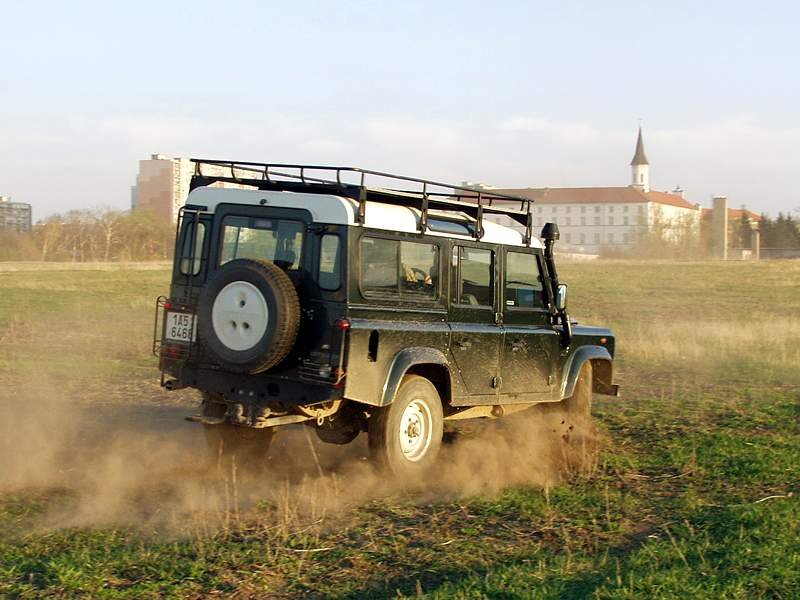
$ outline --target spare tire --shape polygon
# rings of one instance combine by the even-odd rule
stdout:
[[[256,259],[237,259],[224,264],[207,283],[200,296],[198,304],[198,336],[209,352],[223,367],[236,372],[259,373],[274,367],[288,355],[296,340],[300,319],[300,307],[297,293],[291,280],[282,269],[270,262]]]

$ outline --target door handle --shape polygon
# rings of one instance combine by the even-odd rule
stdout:
[[[470,348],[472,344],[470,341],[462,340],[461,341],[457,341],[456,344],[459,349],[465,350]]]

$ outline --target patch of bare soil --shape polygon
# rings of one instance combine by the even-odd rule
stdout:
[[[126,384],[105,385],[101,382],[85,382],[80,389],[44,380],[2,386],[0,420],[0,491],[60,490],[63,501],[52,504],[39,519],[39,527],[127,525],[177,526],[202,514],[205,522],[225,523],[265,504],[314,519],[359,506],[372,500],[400,494],[421,503],[479,493],[493,494],[512,484],[546,485],[562,477],[573,463],[563,452],[564,427],[559,416],[534,409],[492,422],[472,422],[467,435],[456,435],[444,448],[436,470],[427,480],[401,486],[373,468],[369,461],[365,433],[346,447],[320,443],[312,428],[301,425],[283,428],[277,433],[267,455],[265,469],[216,462],[210,456],[201,426],[184,420],[184,416],[198,412],[197,395],[190,391],[166,393],[153,381],[138,379]],[[583,437],[591,441],[591,431]]]

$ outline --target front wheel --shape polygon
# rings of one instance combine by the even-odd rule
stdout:
[[[549,403],[541,405],[541,410],[549,419],[549,426],[555,435],[554,443],[557,447],[557,455],[562,465],[569,474],[589,473],[594,466],[597,450],[596,432],[592,420],[591,412],[592,396],[592,364],[587,361],[581,368],[572,396],[557,403]]]
[[[368,424],[368,440],[371,457],[376,464],[387,469],[397,477],[411,483],[425,472],[435,461],[441,447],[443,434],[443,414],[441,400],[436,389],[430,381],[420,376],[408,375],[402,381],[394,401],[391,405],[375,409],[370,417]]]

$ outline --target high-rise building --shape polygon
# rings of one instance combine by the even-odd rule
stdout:
[[[136,183],[131,189],[131,209],[145,209],[168,222],[176,223],[180,208],[185,204],[190,188],[191,178],[195,171],[195,164],[188,158],[169,158],[160,154],[152,154],[151,158],[139,161],[139,171],[136,178]],[[230,169],[208,165],[203,165],[203,173],[209,175],[226,175],[230,173]],[[246,187],[230,183],[215,183],[214,186],[233,187]]]
[[[153,154],[150,159],[139,161],[139,171],[136,178],[136,183],[131,192],[131,205],[133,209],[145,209],[168,222],[175,222],[180,208],[185,202],[189,189],[189,184],[193,170],[193,165],[188,158],[168,158],[160,154]]]
[[[32,228],[32,208],[30,204],[21,202],[13,202],[8,196],[0,196],[0,231],[9,231],[21,233],[26,232],[30,232]]]

